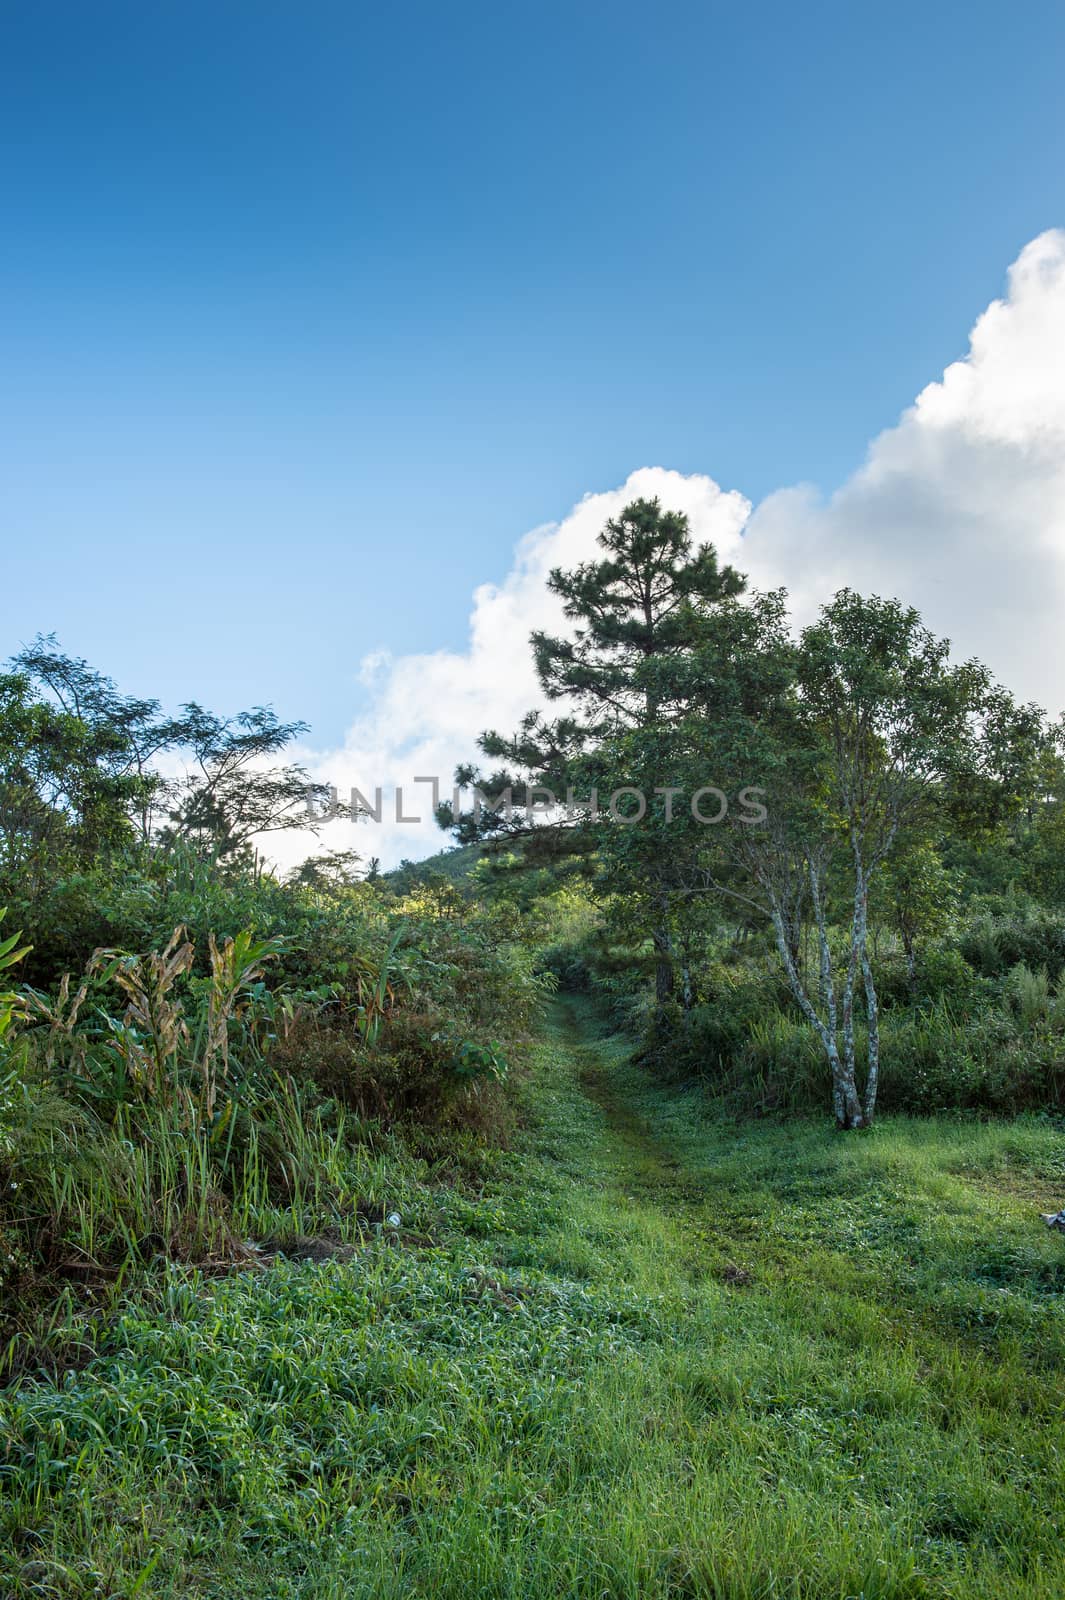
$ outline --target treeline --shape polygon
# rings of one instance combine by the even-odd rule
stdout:
[[[685,516],[639,500],[604,527],[600,558],[549,578],[572,626],[563,638],[537,632],[530,641],[543,694],[562,714],[529,713],[516,735],[487,731],[479,742],[494,768],[461,767],[457,781],[476,785],[490,803],[457,815],[444,805],[438,819],[461,841],[493,841],[519,873],[553,860],[555,873],[583,883],[601,911],[596,927],[576,946],[557,945],[551,959],[562,981],[592,983],[638,1016],[649,1060],[666,1069],[699,1074],[747,1108],[832,1106],[841,1128],[871,1124],[879,1102],[910,1109],[1060,1107],[1063,1093],[1065,846],[1063,724],[1014,699],[977,660],[958,663],[909,606],[841,590],[796,637],[783,592],[757,594],[707,546],[695,548]],[[571,803],[549,815],[505,814],[502,797],[533,805],[545,789]]]

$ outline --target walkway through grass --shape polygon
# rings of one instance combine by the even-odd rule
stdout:
[[[1037,1213],[1065,1200],[1065,1137],[1048,1123],[887,1122],[870,1135],[838,1137],[826,1123],[736,1125],[711,1120],[701,1099],[657,1087],[573,1005],[559,1003],[528,1092],[535,1119],[521,1149],[498,1160],[476,1197],[399,1168],[392,1195],[412,1233],[402,1249],[379,1240],[349,1262],[291,1265],[206,1283],[179,1278],[128,1311],[85,1371],[23,1390],[0,1407],[0,1469],[6,1501],[0,1592],[61,1596],[440,1597],[444,1600],[715,1596],[752,1600],[939,1596],[1060,1599],[1065,1590],[1065,1240],[1044,1230]]]

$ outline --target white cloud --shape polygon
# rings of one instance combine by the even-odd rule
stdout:
[[[317,779],[335,786],[341,799],[356,785],[371,801],[376,785],[384,788],[384,822],[329,823],[316,846],[310,835],[273,836],[262,843],[269,857],[290,864],[317,848],[355,848],[365,857],[377,854],[386,866],[434,852],[448,842],[432,820],[430,788],[412,783],[418,775],[437,775],[446,795],[457,763],[477,758],[476,738],[487,727],[509,732],[540,698],[528,643],[530,632],[538,628],[561,631],[566,627],[560,604],[546,587],[549,570],[592,558],[603,523],[635,497],[658,495],[667,506],[687,512],[697,542],[714,542],[724,560],[735,560],[751,504],[738,493],[725,493],[710,478],[644,467],[616,489],[585,497],[561,522],[538,527],[518,541],[510,572],[500,585],[485,584],[475,592],[467,651],[460,653],[443,651],[392,658],[376,653],[362,662],[361,679],[370,689],[370,705],[349,730],[342,748],[326,752],[302,751],[302,758]],[[422,825],[395,824],[394,786],[402,788],[404,815],[422,814]]]
[[[897,596],[920,607],[931,627],[953,639],[958,655],[980,655],[1013,690],[1058,711],[1065,700],[1065,234],[1054,230],[1029,243],[1010,270],[1007,296],[988,307],[973,328],[969,353],[924,390],[896,425],[875,439],[861,468],[827,500],[807,486],[777,491],[754,510],[739,492],[722,490],[711,478],[643,468],[614,490],[585,497],[562,521],[535,529],[521,540],[504,583],[480,587],[474,597],[468,650],[393,658],[378,651],[361,665],[370,707],[353,723],[341,750],[303,753],[316,776],[346,791],[383,784],[389,809],[393,784],[405,786],[406,811],[422,810],[423,825],[330,825],[322,844],[379,855],[386,865],[440,848],[444,839],[429,819],[428,790],[409,787],[416,774],[437,774],[447,784],[456,763],[476,755],[476,735],[487,726],[509,731],[538,697],[527,641],[532,629],[563,626],[558,602],[545,590],[548,571],[592,557],[601,525],[633,497],[658,495],[668,507],[688,512],[697,542],[714,541],[722,559],[740,565],[760,587],[786,585],[800,621],[840,586]],[[298,860],[314,843],[302,835],[283,840],[284,861]],[[277,837],[267,843],[269,854],[282,855]]]
[[[843,586],[897,596],[919,607],[934,630],[952,639],[959,656],[979,655],[1017,693],[1058,711],[1065,702],[1065,231],[1045,233],[1028,245],[1010,270],[1007,297],[990,305],[973,328],[969,353],[921,393],[897,425],[875,439],[863,466],[827,501],[806,487],[771,494],[755,511],[745,532],[743,563],[757,583],[787,585],[796,614],[805,621],[824,598]]]

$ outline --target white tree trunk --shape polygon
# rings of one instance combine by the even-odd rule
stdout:
[[[838,1125],[843,1128],[858,1128],[865,1124],[854,1075],[853,1040],[850,1055],[840,1053],[837,1006],[829,942],[817,871],[811,862],[809,869],[820,954],[820,978],[828,1020],[821,1018],[810,998],[794,960],[781,907],[775,896],[771,895],[771,915],[777,944],[793,994],[804,1016],[816,1033],[823,1047],[830,1070],[833,1092],[833,1107]]]

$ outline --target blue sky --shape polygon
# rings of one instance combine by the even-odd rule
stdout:
[[[349,0],[187,0],[6,3],[0,6],[0,520],[5,588],[0,653],[45,629],[135,690],[231,710],[261,700],[312,721],[316,739],[335,741],[359,710],[361,656],[461,647],[474,586],[504,577],[515,539],[646,464],[704,473],[752,498],[806,479],[831,491],[928,380],[965,351],[968,331],[1025,241],[1063,219],[1065,11],[1059,4],[727,5],[712,4],[358,5]]]

